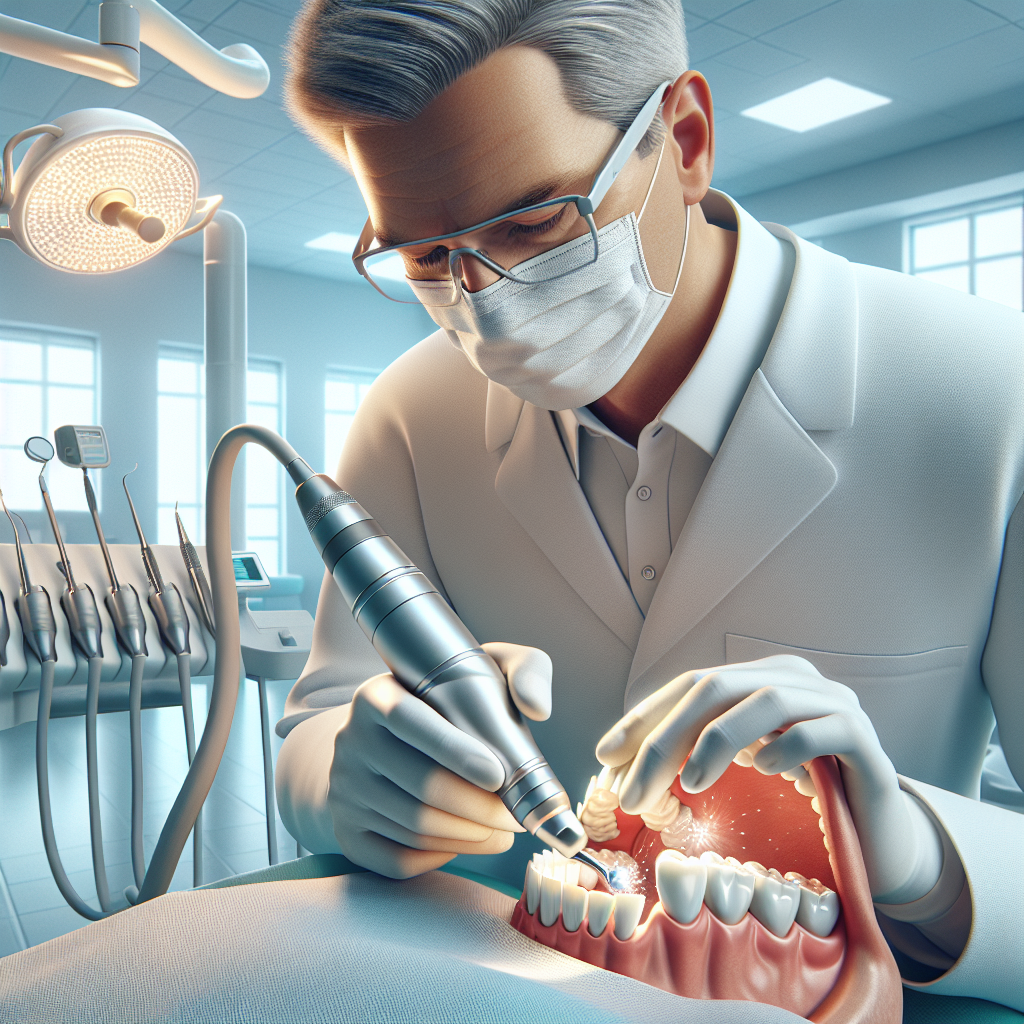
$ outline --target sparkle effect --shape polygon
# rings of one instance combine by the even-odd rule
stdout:
[[[30,186],[24,218],[26,240],[43,261],[56,268],[79,273],[105,273],[119,270],[151,258],[168,245],[190,217],[198,194],[198,175],[189,157],[166,142],[133,135],[120,134],[90,139],[73,148],[46,167]],[[137,208],[147,215],[161,218],[167,228],[161,241],[149,245],[128,229],[97,223],[87,213],[94,196],[108,189],[125,189],[135,196]]]

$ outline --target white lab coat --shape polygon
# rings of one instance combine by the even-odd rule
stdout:
[[[995,709],[1009,763],[1024,781],[1024,509],[1010,520],[1024,487],[1024,319],[1019,312],[898,274],[854,264],[772,227],[798,249],[793,281],[777,330],[705,480],[645,620],[590,511],[548,412],[524,403],[480,375],[440,332],[413,348],[381,375],[355,419],[338,477],[439,587],[480,641],[504,640],[543,648],[554,662],[554,713],[532,729],[573,800],[582,797],[599,736],[628,708],[681,671],[794,651],[857,692],[896,768],[948,832],[964,864],[974,905],[971,937],[957,965],[926,987],[938,992],[984,997],[1024,1009],[1024,885],[1020,869],[1024,816],[977,802],[980,774]],[[356,684],[382,668],[327,578],[321,593],[313,653],[288,702],[281,732],[318,710],[347,701]],[[526,855],[519,843],[486,869],[519,881]],[[291,819],[287,773],[278,783]]]

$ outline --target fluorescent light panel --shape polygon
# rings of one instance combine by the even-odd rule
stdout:
[[[891,99],[831,78],[827,77],[742,111],[742,115],[797,132],[804,132],[890,103]]]

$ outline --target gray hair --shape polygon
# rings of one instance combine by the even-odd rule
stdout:
[[[293,28],[288,48],[287,106],[294,119],[315,139],[338,156],[338,126],[410,121],[460,77],[502,47],[522,44],[545,52],[556,62],[568,101],[579,112],[610,123],[624,132],[660,82],[675,79],[687,70],[687,48],[681,0],[309,0]],[[663,124],[658,118],[637,150],[641,158],[660,144]]]

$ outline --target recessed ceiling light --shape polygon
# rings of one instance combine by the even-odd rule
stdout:
[[[358,236],[350,234],[335,232],[329,232],[304,243],[306,248],[342,252],[351,255],[354,250],[358,240]]]
[[[889,103],[891,99],[831,78],[827,77],[742,111],[742,115],[797,132],[804,132]]]
[[[336,232],[329,232],[305,243],[305,247],[315,249],[343,253],[350,257],[358,241],[358,236],[351,234]],[[396,254],[375,264],[373,268],[373,274],[377,277],[401,281],[406,279],[405,268],[400,257]]]

